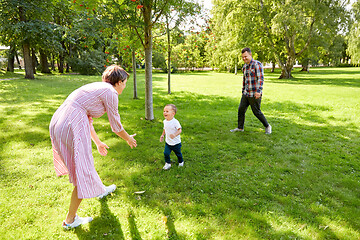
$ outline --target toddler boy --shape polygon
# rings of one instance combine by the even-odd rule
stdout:
[[[179,167],[183,167],[184,163],[183,157],[181,151],[181,143],[180,134],[182,130],[181,126],[178,120],[174,118],[177,111],[176,105],[172,104],[167,104],[164,108],[163,114],[165,118],[164,123],[164,129],[162,134],[160,138],[160,142],[163,142],[165,134],[165,148],[164,150],[165,164],[163,168],[165,171],[171,168],[170,154],[173,150],[178,159]]]

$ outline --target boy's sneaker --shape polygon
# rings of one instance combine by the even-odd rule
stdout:
[[[234,128],[236,129],[231,129],[230,132],[244,132],[244,129]]]
[[[104,193],[97,196],[100,200],[101,199],[106,196],[115,191],[116,187],[117,186],[113,184],[109,186],[105,186],[106,191]]]
[[[93,220],[92,217],[83,217],[85,218],[79,217],[77,214],[74,219],[73,223],[69,224],[66,223],[65,220],[64,220],[62,225],[65,230],[69,230],[73,228],[75,228],[83,224],[85,224],[91,222]]]
[[[179,167],[183,167],[184,165],[184,161],[180,163],[179,162]]]
[[[272,132],[272,128],[270,124],[269,126],[265,128],[265,134],[271,134]]]
[[[167,170],[171,168],[171,164],[167,163],[166,162],[163,168],[163,170]]]

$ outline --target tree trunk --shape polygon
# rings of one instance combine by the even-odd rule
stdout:
[[[167,28],[167,32],[168,50],[167,48],[168,56],[168,64],[167,68],[168,76],[168,94],[171,94],[171,46],[170,37],[169,22],[168,17],[166,14]]]
[[[25,40],[23,43],[23,53],[25,69],[25,78],[28,79],[34,79],[34,72],[31,55],[30,54],[30,46],[29,42]],[[25,11],[23,7],[18,7],[19,11],[20,21],[25,22],[26,20],[25,15]]]
[[[304,60],[302,63],[302,67],[301,71],[304,71],[309,72],[309,60]]]
[[[7,70],[9,72],[14,72],[14,68],[15,54],[16,53],[15,49],[15,45],[12,43],[11,42],[9,51],[8,55],[8,59]]]
[[[38,63],[35,52],[34,48],[31,49],[32,65],[34,74],[36,74],[36,68],[38,64],[36,63]]]
[[[51,73],[51,70],[50,72],[48,61],[46,52],[42,49],[39,50],[40,54],[40,61],[41,69],[41,73]]]
[[[145,5],[143,10],[144,24],[145,22],[144,33],[144,37],[145,59],[145,119],[148,120],[152,120],[154,119],[153,108],[153,104],[152,81],[152,30],[151,7]]]
[[[21,64],[21,63],[18,56],[17,51],[15,51],[15,56],[18,66],[19,64],[19,69],[22,69]]]
[[[64,73],[64,67],[65,51],[66,47],[64,42],[62,40],[61,44],[63,49],[61,50],[59,54],[58,69],[59,73]]]
[[[235,60],[235,75],[237,75],[238,71],[238,66],[237,57]]]
[[[50,63],[51,67],[51,71],[55,71],[55,61],[54,54],[51,54],[51,62]]]
[[[137,90],[137,86],[136,71],[136,63],[135,52],[136,51],[132,50],[132,64],[133,74],[134,88],[133,97],[134,99],[138,99]]]
[[[58,72],[60,73],[64,73],[64,53],[62,52],[61,51],[59,55],[58,66]]]
[[[271,73],[274,73],[275,71],[276,64],[275,61],[272,61],[272,64]]]
[[[34,79],[34,70],[32,60],[32,58],[30,54],[30,47],[28,43],[24,43],[23,48],[24,63],[25,67],[25,78],[28,79]]]
[[[294,77],[292,76],[291,72],[295,62],[295,57],[290,54],[289,55],[287,59],[286,64],[281,66],[282,70],[281,75],[279,78],[280,79],[289,79]]]
[[[308,65],[304,65],[306,64],[302,65],[302,67],[301,71],[304,71],[309,72],[309,70]]]

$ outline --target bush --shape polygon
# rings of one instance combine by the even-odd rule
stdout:
[[[336,65],[338,67],[356,67],[356,65],[354,64],[345,63],[341,63]]]
[[[167,72],[167,67],[166,60],[163,54],[158,52],[154,52],[152,58],[152,63],[154,68],[160,68],[163,72]]]
[[[81,52],[79,57],[74,57],[67,59],[68,62],[72,69],[72,71],[77,72],[83,75],[93,75],[100,74],[104,71],[105,67],[104,64],[106,56],[104,55],[106,54],[101,51],[97,50],[92,50],[94,51],[85,51]]]

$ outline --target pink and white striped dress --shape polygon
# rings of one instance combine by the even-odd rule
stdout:
[[[69,174],[69,180],[75,186],[77,186],[78,198],[90,198],[95,197],[105,192],[105,188],[94,166],[94,161],[92,153],[91,136],[90,129],[93,129],[92,118],[101,117],[106,111],[113,132],[120,132],[123,128],[120,121],[120,116],[118,112],[118,93],[111,84],[104,82],[95,82],[83,86],[71,93],[64,102],[57,110],[52,117],[49,128],[53,149],[53,158],[55,170],[58,176]]]

